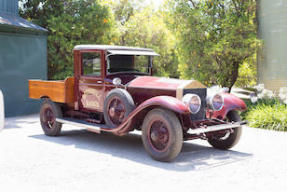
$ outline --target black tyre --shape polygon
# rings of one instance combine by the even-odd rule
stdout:
[[[109,92],[104,102],[104,116],[105,122],[109,127],[114,128],[120,125],[129,114],[135,109],[135,105],[133,100],[130,94],[125,90],[116,88]]]
[[[217,137],[215,136],[207,140],[214,148],[225,150],[229,149],[237,144],[240,139],[242,132],[242,127],[240,127],[233,129],[233,132],[231,133],[225,133],[227,134],[220,137]],[[237,122],[242,120],[237,112],[238,111],[230,111],[227,115],[227,120],[230,122]]]
[[[142,129],[142,139],[144,147],[148,154],[154,159],[160,161],[170,161],[174,159],[180,152],[182,148],[183,140],[183,133],[181,124],[176,115],[172,111],[157,108],[150,111],[146,116],[143,122]]]
[[[58,122],[56,122],[56,118],[62,118],[62,112],[60,106],[57,104],[48,99],[44,99],[40,111],[40,120],[42,128],[45,134],[49,136],[56,136],[60,134],[62,126],[62,124]]]

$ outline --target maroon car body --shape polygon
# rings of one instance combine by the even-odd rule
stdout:
[[[154,159],[162,161],[169,161],[176,157],[181,148],[181,141],[200,138],[208,140],[214,147],[224,149],[230,148],[238,142],[241,132],[242,123],[235,112],[246,110],[246,105],[240,98],[228,93],[214,93],[218,96],[208,96],[208,88],[196,80],[183,80],[152,76],[152,57],[159,55],[150,49],[127,47],[96,45],[79,45],[74,48],[74,73],[71,102],[67,103],[54,101],[52,95],[38,92],[37,97],[29,96],[32,98],[45,100],[40,115],[43,130],[48,135],[59,135],[62,123],[69,123],[84,127],[91,131],[99,133],[103,131],[119,135],[124,135],[136,129],[143,131],[143,142],[147,151]],[[147,58],[147,64],[143,72],[135,68],[138,56]],[[220,101],[224,101],[217,111],[209,105],[218,104],[214,101]],[[192,114],[192,107],[197,107],[197,112]],[[188,95],[188,103],[184,102],[184,97]],[[236,138],[230,141],[231,136]]]

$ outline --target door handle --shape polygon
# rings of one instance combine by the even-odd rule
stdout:
[[[99,80],[95,83],[99,83],[99,84],[104,82],[100,80]]]

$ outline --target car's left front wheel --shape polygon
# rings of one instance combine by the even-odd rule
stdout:
[[[146,150],[151,157],[156,160],[161,161],[170,161],[174,159],[180,152],[182,148],[183,140],[183,133],[181,124],[179,120],[175,114],[171,111],[159,108],[157,108],[150,111],[146,116],[143,123],[142,128],[142,138],[143,144]]]

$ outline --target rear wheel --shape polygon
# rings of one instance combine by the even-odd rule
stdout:
[[[62,112],[60,106],[57,104],[48,99],[45,99],[42,104],[40,111],[40,120],[42,128],[45,134],[49,136],[56,136],[60,134],[62,126],[62,124],[56,121],[56,118],[62,118]]]
[[[167,110],[156,108],[158,109],[154,109],[147,114],[144,120],[142,127],[142,138],[143,144],[145,149],[152,158],[159,161],[170,161],[174,159],[180,152],[182,147],[183,141],[183,136],[182,127],[177,117],[173,112]]]
[[[226,134],[219,136],[213,136],[212,138],[208,139],[208,141],[214,148],[226,150],[227,149],[229,149],[237,144],[240,139],[242,132],[242,127],[239,127],[231,130],[233,130],[232,134],[231,132],[227,132]],[[237,111],[230,111],[227,115],[227,120],[230,122],[237,122],[241,121],[241,119]]]

